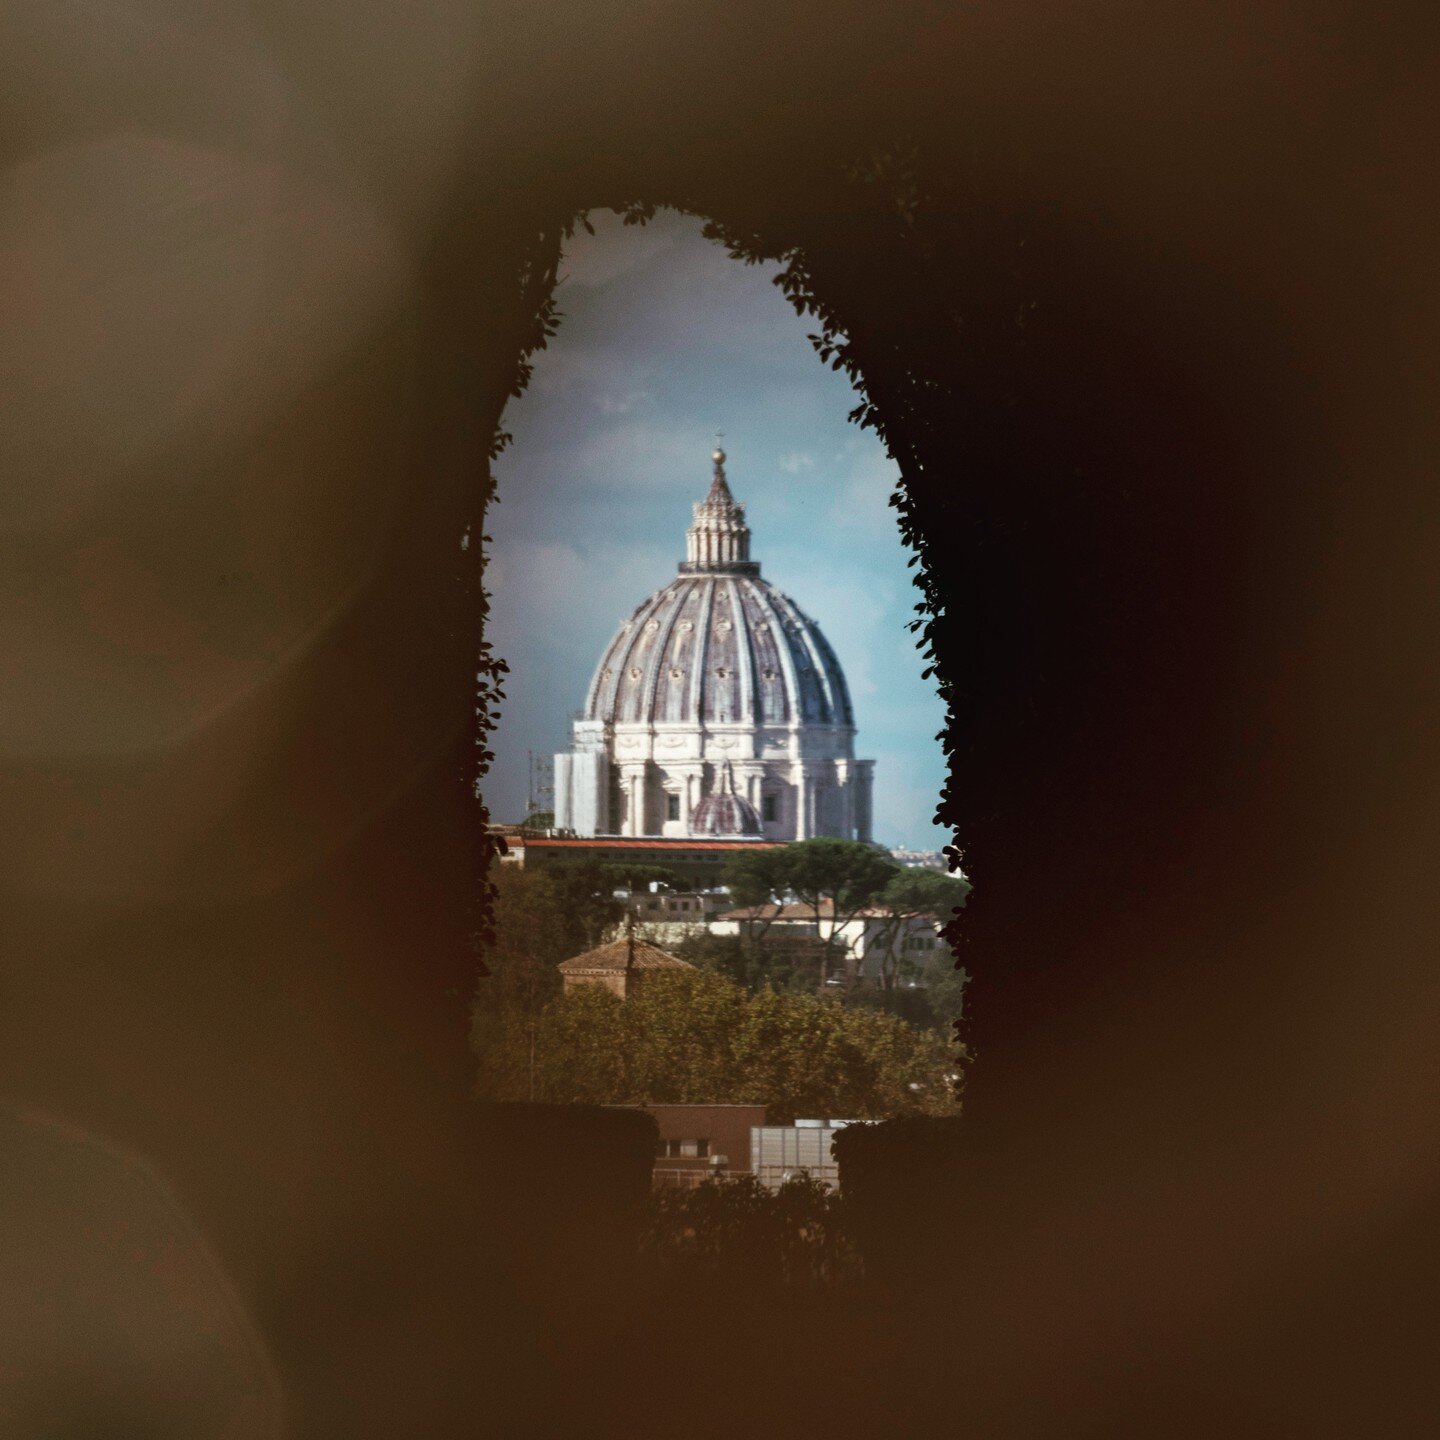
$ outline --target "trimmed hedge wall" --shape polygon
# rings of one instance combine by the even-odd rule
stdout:
[[[960,1219],[954,1212],[967,1153],[962,1117],[915,1116],[895,1119],[872,1125],[853,1125],[840,1130],[832,1140],[849,1227],[865,1263],[867,1276],[878,1282],[920,1285],[940,1279],[958,1255]]]

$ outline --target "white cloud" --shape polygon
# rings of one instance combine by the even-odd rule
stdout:
[[[792,475],[798,475],[802,470],[811,469],[815,466],[815,457],[806,451],[782,456],[779,462],[779,469],[785,473]]]
[[[611,415],[625,414],[640,404],[652,398],[650,391],[643,389],[633,389],[618,397],[607,394],[597,395],[595,403],[603,413]]]
[[[830,516],[831,523],[842,529],[861,530],[875,536],[895,537],[898,524],[897,513],[889,502],[899,480],[899,468],[876,443],[848,455],[848,469],[837,486]]]

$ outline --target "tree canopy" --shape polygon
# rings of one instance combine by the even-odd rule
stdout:
[[[942,928],[951,921],[955,912],[964,906],[971,888],[968,880],[939,871],[914,867],[897,869],[878,896],[877,905],[888,913],[884,934],[879,947],[878,976],[882,990],[893,991],[901,977],[903,940],[916,920],[932,915]]]
[[[891,875],[879,897],[879,904],[907,916],[933,914],[944,924],[951,918],[951,912],[964,906],[971,890],[970,882],[962,876],[919,867],[902,867]]]
[[[777,906],[790,900],[808,907],[814,917],[818,934],[828,906],[833,906],[833,923],[838,928],[874,902],[900,868],[886,853],[864,843],[830,837],[819,837],[772,850],[739,853],[725,866],[723,877],[740,907]],[[820,954],[819,986],[824,989],[832,958],[828,949]],[[762,933],[767,926],[762,919],[758,927]]]
[[[591,986],[563,996],[557,965],[598,942],[624,911],[613,892],[623,884],[665,878],[651,867],[620,868],[588,862],[539,870],[496,867],[495,938],[484,956],[489,973],[477,992],[471,1036],[479,1063],[478,1092],[489,1098],[625,1103],[662,1102],[764,1103],[778,1114],[809,1112],[863,1118],[945,1105],[954,1061],[948,1023],[957,1017],[964,977],[947,964],[933,963],[922,976],[927,988],[850,996],[850,1005],[814,997],[816,962],[811,954],[758,946],[747,936],[692,935],[675,947],[702,970],[654,978],[626,1002]],[[933,872],[903,871],[867,847],[829,841],[804,843],[812,857],[798,873],[814,903],[823,898],[819,878],[836,879],[850,906],[882,875],[897,903],[928,911],[963,902],[966,883]],[[744,854],[754,884],[764,884],[771,898],[790,896],[768,851]]]
[[[910,1113],[952,1113],[955,1108],[953,1047],[937,1032],[912,1026],[894,1016],[805,995],[783,995],[767,989],[754,993],[715,971],[683,971],[656,975],[624,1002],[603,987],[584,986],[550,1000],[534,1019],[533,1028],[511,1027],[498,1036],[499,1050],[485,1059],[483,1089],[490,1098],[527,1098],[566,1103],[760,1103],[776,1121],[807,1115],[863,1119]]]
[[[838,916],[850,915],[872,903],[899,868],[888,855],[864,843],[830,837],[819,837],[774,849],[738,852],[724,867],[723,877],[738,905],[747,907],[782,902],[790,896],[811,907],[823,900],[833,901]]]

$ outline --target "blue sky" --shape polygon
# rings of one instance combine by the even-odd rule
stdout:
[[[875,758],[875,838],[883,844],[938,848],[950,837],[931,823],[944,769],[937,737],[945,715],[907,626],[917,599],[890,499],[898,472],[875,437],[846,421],[857,398],[845,377],[821,365],[805,336],[815,326],[797,316],[771,281],[778,266],[744,266],[701,237],[699,223],[666,211],[645,227],[624,227],[607,211],[567,246],[558,301],[563,316],[558,334],[537,357],[530,387],[504,414],[513,442],[496,466],[500,501],[489,514],[492,639],[512,668],[485,796],[496,819],[519,819],[527,797],[527,754],[568,748],[569,725],[604,645],[636,604],[675,575],[693,505],[708,489],[715,432],[723,431],[730,488],[746,509],[761,570],[820,624],[846,670],[856,714],[858,756]]]

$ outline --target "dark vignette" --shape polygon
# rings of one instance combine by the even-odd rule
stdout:
[[[841,1425],[884,1412],[915,1434],[960,1420],[978,1434],[1411,1434],[1433,1410],[1435,799],[1433,17],[1330,0],[1297,5],[786,6],[437,5],[412,25],[364,2],[334,10],[274,0],[211,30],[173,5],[92,43],[72,10],[32,48],[5,103],[12,155],[137,134],[200,156],[236,150],[366,195],[402,250],[414,289],[323,374],[304,376],[256,454],[165,453],[145,483],[206,463],[234,473],[235,507],[266,473],[317,502],[301,533],[364,523],[380,557],[365,585],[267,707],[163,756],[7,765],[6,863],[81,877],[72,894],[15,889],[6,917],[4,1092],[151,1161],[193,1214],[276,1353],[298,1434],[522,1434],[556,1370],[506,1371],[505,1357],[541,1353],[564,1291],[479,1300],[498,1230],[482,1218],[496,1171],[476,1140],[463,1032],[486,909],[474,780],[503,673],[485,665],[480,559],[489,448],[552,289],[544,258],[575,214],[638,199],[706,216],[738,251],[804,258],[797,283],[857,371],[904,478],[900,515],[923,554],[921,631],[950,704],[953,780],[941,802],[978,884],[958,939],[973,985],[966,1157],[906,1220],[937,1263],[905,1332],[839,1364],[812,1342],[829,1384],[797,1392],[793,1349],[771,1347],[766,1393],[825,1405]],[[216,577],[187,570],[188,540],[225,531],[230,514],[142,490],[101,520],[201,614]],[[223,61],[237,32],[279,81],[258,106]],[[172,819],[215,772],[244,779],[191,834]],[[164,885],[103,888],[132,855],[155,863]],[[742,1324],[717,1352],[738,1376],[756,1359]],[[103,252],[125,280],[145,266],[122,242]],[[105,315],[106,267],[74,306]]]

